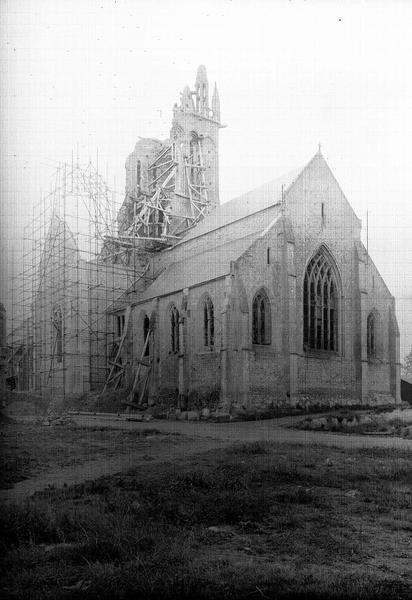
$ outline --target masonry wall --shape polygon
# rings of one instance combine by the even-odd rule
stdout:
[[[131,327],[128,333],[122,360],[129,362],[131,372],[126,383],[130,385],[137,368],[136,359],[140,359],[144,346],[143,323],[146,315],[154,320],[153,342],[150,346],[150,354],[152,362],[149,390],[151,401],[158,399],[177,404],[179,396],[190,403],[206,405],[219,395],[220,383],[221,313],[222,301],[222,281],[215,281],[190,289],[187,295],[183,291],[171,294],[134,306],[131,317]],[[214,343],[213,347],[205,347],[203,335],[203,301],[207,295],[213,301],[215,320]],[[182,322],[180,329],[180,344],[179,351],[173,351],[171,340],[171,309],[174,305],[179,311]]]
[[[354,239],[359,239],[360,223],[344,196],[321,155],[317,154],[285,197],[286,213],[291,219],[295,236],[295,256],[297,308],[296,313],[298,367],[297,371],[298,383],[298,394],[304,403],[334,404],[351,401],[355,402],[360,395],[360,383],[355,366],[355,351],[353,339],[356,328],[356,281],[353,276],[355,266]],[[307,350],[303,349],[303,282],[307,263],[322,245],[325,246],[334,259],[339,274],[341,294],[339,301],[339,347],[337,353]]]
[[[322,156],[318,153],[286,196],[286,213],[292,221],[295,237],[295,253],[297,312],[298,396],[304,404],[358,404],[362,402],[363,390],[365,383],[362,368],[362,348],[366,341],[363,313],[365,309],[361,294],[359,278],[359,267],[356,249],[360,236],[360,223],[331,173]],[[322,244],[327,249],[335,260],[340,279],[341,294],[339,306],[340,321],[339,328],[339,347],[337,353],[307,350],[303,349],[303,283],[306,265]],[[372,302],[378,305],[382,314],[382,356],[387,355],[386,349],[388,342],[387,313],[388,291],[379,283],[376,275],[376,290]],[[387,364],[373,364],[370,373],[370,386],[383,391],[387,390],[389,384]]]
[[[78,265],[79,257],[71,235],[63,223],[56,220],[52,225],[39,268],[37,283],[37,289],[33,306],[33,339],[34,343],[33,354],[34,385],[37,390],[43,393],[48,393],[58,396],[72,392],[76,384],[73,378],[73,371],[76,361],[77,347],[75,311],[79,294]],[[55,309],[60,309],[62,316],[62,327],[61,352],[57,349],[56,330],[52,321],[52,316]]]
[[[184,269],[185,259],[242,238],[250,241],[250,247],[228,267],[226,274],[214,280],[166,295],[135,305],[132,310],[131,327],[125,347],[125,360],[129,361],[128,384],[132,381],[143,346],[143,319],[146,314],[154,320],[155,326],[151,349],[153,365],[148,400],[165,397],[212,405],[220,397],[219,407],[225,410],[237,407],[331,406],[388,401],[396,395],[398,341],[393,299],[372,262],[361,253],[360,222],[354,213],[322,157],[319,153],[286,193],[284,215],[280,215],[280,206],[275,206],[177,245],[153,258],[153,273],[159,273],[168,263],[180,261]],[[333,258],[338,276],[339,345],[337,352],[315,351],[303,347],[303,282],[307,264],[321,246]],[[271,334],[270,343],[262,345],[252,343],[252,307],[254,295],[263,288],[269,299],[271,310],[270,326]],[[215,342],[212,348],[204,346],[202,302],[207,293],[214,304],[215,326]],[[365,359],[367,315],[372,309],[378,317],[376,356]],[[181,317],[181,346],[178,352],[172,351],[170,313],[171,305],[176,305]]]
[[[271,406],[283,406],[287,401],[289,386],[288,352],[285,347],[286,338],[284,329],[287,324],[284,313],[286,308],[284,247],[285,241],[283,220],[279,218],[276,224],[265,234],[257,239],[251,247],[237,262],[236,276],[238,280],[238,311],[233,316],[231,326],[238,331],[242,330],[242,316],[246,335],[238,337],[237,350],[239,362],[249,375],[246,383],[248,393],[242,394],[238,392],[232,399],[233,404],[238,406],[264,408]],[[263,287],[270,301],[271,327],[270,343],[263,345],[253,344],[252,333],[252,305],[255,294]]]
[[[222,337],[222,313],[224,293],[224,279],[218,279],[190,289],[188,297],[187,334],[186,348],[188,365],[188,395],[194,397],[199,397],[202,402],[207,403],[211,397],[215,398],[220,394],[221,380],[221,361]],[[214,311],[214,343],[212,347],[204,346],[203,321],[203,302],[206,296],[209,296],[213,303]]]
[[[365,248],[359,243],[357,250],[357,255],[359,263],[359,282],[362,298],[361,342],[363,375],[363,401],[372,404],[386,403],[392,399],[398,399],[399,393],[396,388],[396,375],[397,361],[396,352],[399,342],[394,309],[394,299],[372,261],[367,255]],[[367,320],[369,314],[373,314],[375,322],[375,350],[372,356],[367,354]]]

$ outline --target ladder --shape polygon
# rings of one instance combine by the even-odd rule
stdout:
[[[133,385],[126,404],[130,406],[136,406],[136,403],[134,402],[135,396],[140,385],[140,390],[137,405],[141,406],[145,395],[148,383],[152,365],[152,354],[146,357],[146,353],[153,331],[153,327],[152,320],[150,320],[149,328],[147,334],[142,351],[140,359],[136,361],[138,365],[134,379]]]
[[[131,311],[131,307],[127,306],[125,314],[125,321],[122,333],[117,351],[113,360],[109,361],[111,365],[110,371],[106,381],[103,389],[102,394],[107,390],[108,386],[114,384],[116,389],[120,382],[121,377],[123,374],[125,369],[125,365],[119,362],[121,355],[123,345],[127,335],[129,322]]]

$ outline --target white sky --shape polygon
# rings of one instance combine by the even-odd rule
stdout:
[[[81,160],[95,159],[98,148],[100,165],[107,165],[111,184],[121,193],[124,188],[124,162],[139,136],[168,138],[171,121],[171,110],[185,84],[193,85],[198,64],[206,64],[211,87],[216,79],[221,97],[222,119],[229,127],[221,131],[220,166],[222,202],[309,161],[321,141],[324,155],[358,216],[364,221],[369,210],[369,251],[397,301],[403,358],[412,345],[412,1],[379,2],[215,0],[211,1],[161,0],[2,0],[1,51],[1,202],[2,268],[0,301],[6,302],[7,283],[12,272],[12,261],[21,246],[22,228],[32,216],[32,206],[49,187],[52,168],[69,159],[78,146]]]

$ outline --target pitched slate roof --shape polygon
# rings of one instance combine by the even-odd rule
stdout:
[[[285,192],[297,178],[304,169],[300,168],[292,171],[276,179],[262,185],[217,207],[214,211],[207,216],[176,245],[178,245],[185,242],[230,224],[243,218],[280,203],[282,199],[282,185]]]
[[[262,222],[250,223],[251,227],[244,227],[248,234],[238,238],[230,238],[230,225],[244,218],[273,207],[278,207],[279,213],[282,197],[282,186],[285,193],[302,171],[301,167],[238,197],[218,207],[173,247],[178,247],[185,242],[228,226],[228,242],[214,246],[209,251],[193,254],[193,246],[189,256],[170,264],[144,292],[139,296],[138,303],[146,301],[159,296],[170,294],[188,287],[192,287],[201,283],[219,278],[229,274],[231,261],[235,261],[250,247],[259,232],[264,230],[268,224],[262,226]],[[270,221],[275,217],[272,213]]]
[[[268,216],[270,222],[280,214],[282,195],[282,187],[285,194],[305,168],[299,168],[229,201],[219,206],[181,240],[168,251],[172,252],[186,242],[215,231],[223,227],[228,228],[228,242],[214,246],[208,251],[196,253],[194,247],[190,247],[190,253],[182,259],[171,263],[167,267],[144,292],[135,294],[136,300],[132,304],[138,304],[160,296],[171,294],[187,287],[192,287],[208,281],[214,280],[229,274],[231,262],[236,260],[251,246],[259,232],[264,231],[269,223],[263,224],[265,220],[255,219],[244,228],[244,236],[230,239],[231,225],[240,220],[265,210],[275,208]],[[210,243],[213,244],[213,235]]]
[[[204,282],[214,280],[229,274],[231,261],[235,261],[250,247],[256,237],[252,234],[216,247],[208,251],[195,255],[191,255],[184,259],[170,264],[144,292],[140,296],[138,302],[146,301],[160,296],[170,294],[182,290],[187,287],[192,287]]]

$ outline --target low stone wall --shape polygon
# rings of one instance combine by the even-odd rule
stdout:
[[[396,411],[392,411],[388,413],[349,413],[333,414],[325,416],[309,416],[295,424],[293,427],[298,429],[322,431],[327,431],[368,435],[394,435],[412,439],[412,416],[410,415],[403,419],[398,416]]]
[[[322,389],[317,391],[303,392],[296,395],[291,402],[291,406],[302,409],[311,410],[320,410],[333,408],[360,407],[370,408],[395,405],[396,402],[392,395],[373,392],[368,395],[368,399],[366,403],[358,397],[349,396],[343,391],[330,394]]]

